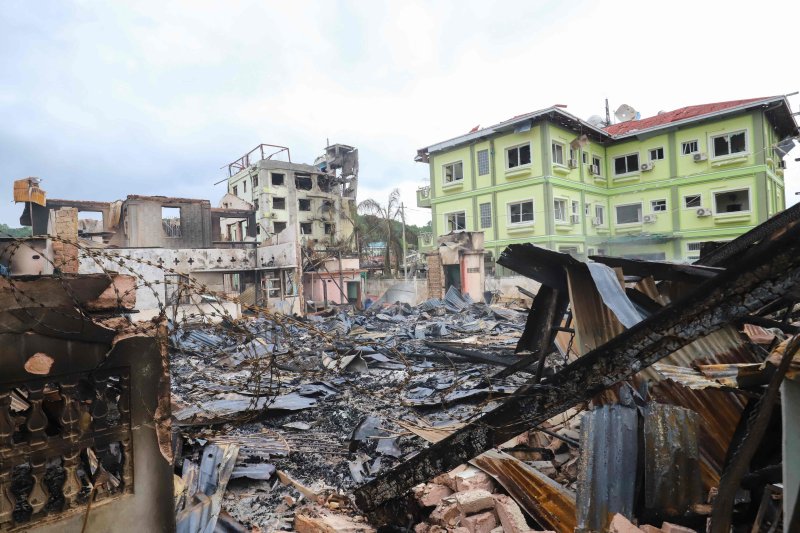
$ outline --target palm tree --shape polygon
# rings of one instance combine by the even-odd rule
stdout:
[[[390,250],[394,249],[396,268],[399,272],[400,266],[400,258],[402,255],[402,244],[400,241],[398,233],[394,227],[400,216],[400,207],[401,201],[399,189],[395,188],[390,194],[386,205],[382,205],[373,199],[366,199],[358,204],[358,212],[363,215],[368,216],[375,217],[378,223],[378,227],[374,228],[378,234],[386,244],[384,252],[384,273],[391,277]]]

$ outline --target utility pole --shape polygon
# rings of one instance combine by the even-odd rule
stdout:
[[[401,201],[401,205],[400,207],[401,211],[402,227],[402,241],[403,257],[403,261],[404,281],[408,282],[407,273],[407,260],[406,262],[407,253],[406,246],[407,248],[406,239],[406,225],[404,211],[404,205]]]

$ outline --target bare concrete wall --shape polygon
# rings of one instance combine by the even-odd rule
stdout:
[[[127,199],[123,208],[122,223],[126,237],[123,246],[130,247],[196,248],[212,247],[211,214],[209,201],[195,202],[172,202],[166,197],[163,202],[149,199]],[[163,229],[162,220],[162,207],[180,207],[180,237],[168,237]]]

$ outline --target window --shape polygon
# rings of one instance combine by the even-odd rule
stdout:
[[[507,168],[510,169],[521,166],[529,165],[531,162],[531,151],[530,144],[526,144],[520,146],[508,148],[506,151],[507,161]]]
[[[165,274],[165,278],[164,282],[165,288],[165,300],[167,305],[182,305],[191,304],[191,282],[188,276],[179,274]]]
[[[243,193],[246,193],[247,191],[247,181],[243,181],[242,183],[243,189]]]
[[[286,199],[283,197],[274,197],[272,202],[272,206],[274,210],[285,210],[286,208]]]
[[[579,255],[579,248],[575,246],[559,246],[558,249],[559,252],[568,254],[573,257],[578,257]]]
[[[649,159],[652,163],[652,161],[662,160],[665,158],[664,153],[664,147],[659,147],[649,150]]]
[[[298,199],[298,204],[300,212],[301,211],[310,211],[311,209],[311,200],[309,199]]]
[[[698,141],[696,140],[687,141],[682,143],[682,155],[690,155],[699,152]]]
[[[256,197],[253,201],[253,205],[255,210],[258,211],[259,209],[259,199],[257,198]]]
[[[639,171],[639,153],[631,154],[614,158],[614,167],[615,175],[621,175]]]
[[[588,164],[589,160],[589,153],[585,151],[583,152],[582,153],[582,160],[583,164]]]
[[[697,208],[702,206],[702,199],[701,195],[688,195],[684,197],[684,208]]]
[[[552,146],[552,151],[553,163],[560,165],[565,165],[564,156],[564,145],[553,141]]]
[[[605,207],[599,204],[595,206],[595,216],[597,225],[605,225]]]
[[[304,235],[310,235],[312,232],[312,222],[306,222],[304,223],[300,223],[300,233]]]
[[[579,210],[580,205],[578,201],[572,201],[571,203],[572,211],[572,215],[578,216],[580,213],[579,214],[580,208]]]
[[[172,207],[162,206],[161,210],[162,216],[162,228],[165,236],[167,237],[174,238],[181,237],[181,209],[178,207]]]
[[[746,152],[746,135],[744,131],[743,131],[711,137],[711,144],[713,152],[713,157],[721,157]]]
[[[275,221],[277,222],[273,222],[273,227],[275,235],[276,234],[281,232],[286,229],[288,223],[284,222],[279,222]]]
[[[667,212],[667,206],[665,198],[660,200],[655,200],[651,201],[651,208],[652,212]]]
[[[311,177],[306,175],[296,175],[295,182],[296,189],[305,190],[311,190],[313,186],[313,182]]]
[[[483,229],[492,227],[491,204],[489,203],[483,203],[479,205],[480,219],[480,227]]]
[[[282,186],[284,185],[285,175],[281,173],[272,173],[271,176],[271,182],[273,186]]]
[[[692,260],[698,260],[700,257],[700,253],[702,248],[703,242],[692,242],[686,244],[687,254],[687,259]]]
[[[333,234],[333,224],[331,223],[324,223],[324,232],[326,235],[330,235]]]
[[[234,185],[232,190],[234,195],[238,196],[238,186]]]
[[[615,206],[616,214],[616,220],[617,224],[628,224],[641,223],[642,219],[642,206],[641,202],[636,204],[628,204]]]
[[[490,173],[489,166],[489,150],[481,150],[477,152],[478,170],[478,175],[486,175]]]
[[[446,225],[449,231],[460,231],[466,229],[466,220],[465,211],[460,212],[452,213],[446,215]]]
[[[463,180],[463,164],[461,161],[445,165],[444,164],[443,170],[444,182],[445,184],[457,182]]]
[[[749,189],[743,189],[741,190],[715,192],[714,196],[715,214],[727,213],[749,212],[750,208]]]
[[[587,217],[589,217],[591,213],[591,205],[590,203],[586,203],[584,206],[584,215]]]
[[[593,171],[596,176],[602,176],[602,162],[600,157],[598,156],[592,156],[592,163]]]
[[[567,216],[566,212],[567,206],[567,201],[563,199],[554,199],[554,217],[556,221],[567,222]]]
[[[508,205],[509,219],[509,224],[522,224],[529,223],[534,221],[533,200],[527,200],[527,201],[512,203]]]
[[[252,178],[252,182],[253,188],[257,187],[258,185],[258,176],[256,175],[255,174]]]
[[[576,153],[576,152],[571,146],[570,148],[569,153],[570,165],[573,160],[577,160]]]

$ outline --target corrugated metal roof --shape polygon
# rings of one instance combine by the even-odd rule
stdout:
[[[496,450],[490,450],[469,462],[486,472],[499,482],[516,502],[541,525],[548,529],[563,533],[573,533],[577,524],[575,510],[575,493],[566,489],[537,470],[512,456]]]
[[[615,513],[620,513],[629,518],[633,516],[637,470],[638,432],[638,410],[618,405],[607,405],[584,414],[581,420],[581,439],[576,502],[578,531],[604,531]]]
[[[688,409],[670,405],[651,403],[646,409],[644,417],[644,504],[645,512],[659,518],[678,517],[690,510],[692,504],[703,503],[703,493],[701,484],[698,440],[699,430],[698,426],[699,418],[698,414]]]

